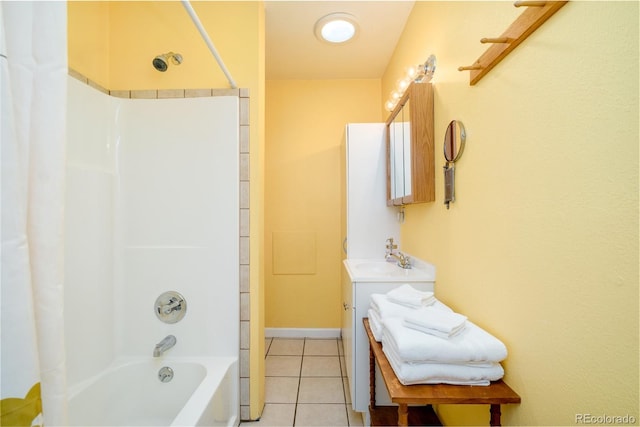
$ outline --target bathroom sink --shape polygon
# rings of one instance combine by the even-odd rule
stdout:
[[[430,264],[415,260],[411,269],[405,269],[398,266],[395,261],[387,261],[383,259],[346,259],[344,263],[350,276],[352,281],[390,282],[435,281],[435,268]]]
[[[391,275],[398,274],[399,267],[394,263],[383,261],[372,261],[370,262],[355,263],[354,267],[357,271],[366,274],[374,274]]]

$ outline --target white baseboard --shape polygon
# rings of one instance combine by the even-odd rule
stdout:
[[[338,328],[265,328],[265,338],[318,338],[322,339],[335,338],[340,338],[341,334],[341,330]]]

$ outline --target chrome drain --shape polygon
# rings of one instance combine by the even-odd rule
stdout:
[[[173,370],[169,367],[163,367],[159,370],[158,374],[158,378],[161,382],[165,383],[170,382],[173,378],[174,374]]]

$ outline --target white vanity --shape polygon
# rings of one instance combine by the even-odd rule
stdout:
[[[433,291],[435,279],[435,266],[412,257],[412,269],[404,269],[397,266],[395,262],[389,262],[382,259],[347,259],[343,261],[342,280],[343,311],[342,318],[342,335],[345,357],[347,375],[349,383],[352,406],[355,411],[368,413],[369,397],[369,342],[361,320],[367,316],[370,303],[370,295],[376,293],[386,293],[403,284],[408,283],[416,289],[426,291]],[[376,389],[377,400],[379,404],[391,404],[382,380],[375,382],[380,387]]]

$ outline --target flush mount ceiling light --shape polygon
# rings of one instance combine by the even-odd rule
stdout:
[[[346,13],[333,13],[320,18],[316,23],[314,29],[315,35],[319,40],[333,44],[340,44],[345,43],[351,40],[357,35],[358,27],[356,20],[354,16]]]

